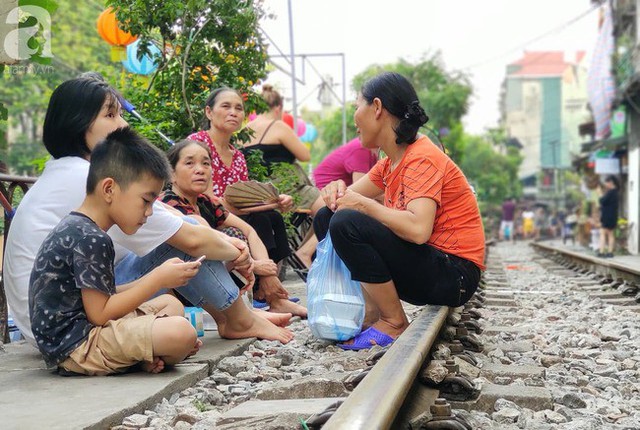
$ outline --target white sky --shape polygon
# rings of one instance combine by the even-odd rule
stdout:
[[[339,0],[292,0],[294,40],[295,51],[299,54],[324,53],[344,53],[346,58],[347,102],[355,98],[350,89],[350,79],[371,64],[396,62],[400,57],[415,63],[424,53],[441,51],[447,70],[467,70],[470,74],[474,92],[469,113],[464,119],[466,131],[473,133],[482,133],[486,127],[496,126],[499,116],[498,103],[500,86],[505,74],[506,65],[520,58],[525,50],[592,51],[596,39],[598,11],[594,11],[561,31],[553,31],[592,8],[590,0]],[[283,52],[289,54],[288,0],[264,0],[265,10],[276,15],[276,19],[265,19],[262,24],[263,30]],[[318,109],[316,88],[321,82],[307,65],[306,70],[306,85],[297,84],[298,100],[306,99],[302,104],[312,109]],[[339,56],[322,59],[310,59],[321,74],[333,75],[334,83],[341,83],[341,65]],[[276,71],[271,74],[268,80],[284,93],[285,97],[291,97],[291,81],[285,74]],[[288,67],[284,59],[276,59],[278,64]],[[278,54],[277,49],[272,45],[268,53]],[[550,32],[547,36],[532,43],[527,43]],[[336,87],[337,94],[341,96],[342,88]],[[296,66],[300,74],[301,61]]]

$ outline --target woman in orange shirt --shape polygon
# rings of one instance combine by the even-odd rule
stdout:
[[[327,206],[319,211],[314,221],[314,228],[320,240],[330,232],[334,248],[351,272],[353,280],[360,281],[368,296],[368,304],[378,309],[379,319],[352,340],[340,346],[345,349],[365,349],[375,345],[388,345],[408,327],[408,321],[400,300],[419,305],[429,304],[459,306],[467,302],[477,289],[484,260],[484,234],[479,210],[472,189],[461,171],[450,158],[426,137],[417,133],[419,128],[429,120],[420,104],[415,90],[406,78],[396,73],[383,73],[365,83],[357,99],[354,118],[363,147],[381,149],[388,156],[376,164],[367,175],[348,187],[341,181],[332,182],[321,191]],[[384,206],[374,199],[384,196]]]

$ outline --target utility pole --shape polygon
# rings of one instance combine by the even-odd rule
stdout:
[[[298,129],[297,102],[296,81],[295,56],[293,26],[292,5],[291,0],[288,0],[289,28],[290,50],[290,59],[291,71],[292,89],[293,111],[292,113],[293,117],[293,129],[297,136]]]

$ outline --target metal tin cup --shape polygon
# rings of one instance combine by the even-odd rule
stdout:
[[[204,336],[203,311],[203,309],[198,307],[185,307],[185,318],[187,318],[195,329],[198,337]]]

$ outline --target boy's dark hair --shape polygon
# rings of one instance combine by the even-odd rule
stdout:
[[[113,178],[121,188],[126,189],[130,184],[139,180],[146,175],[159,179],[166,183],[170,178],[169,166],[165,155],[157,148],[151,144],[143,137],[128,127],[114,130],[101,142],[97,145],[92,152],[86,190],[87,194],[93,193],[100,180],[107,178]]]
[[[371,104],[375,98],[379,98],[384,108],[391,114],[400,120],[395,130],[397,144],[407,143],[408,144],[415,142],[419,128],[426,124],[429,118],[421,106],[416,92],[414,88],[407,78],[395,72],[384,72],[372,78],[363,84],[361,94],[368,104]]]
[[[49,101],[43,128],[43,141],[46,148],[53,158],[57,159],[67,156],[75,156],[85,158],[89,156],[91,152],[87,146],[85,136],[89,128],[99,114],[105,102],[108,101],[110,107],[117,108],[119,93],[105,82],[91,77],[81,77],[66,81],[57,87],[53,92]]]

